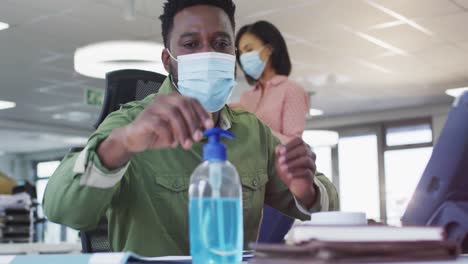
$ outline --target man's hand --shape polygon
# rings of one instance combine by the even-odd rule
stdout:
[[[176,93],[169,95],[156,96],[152,103],[144,109],[134,121],[126,127],[126,147],[128,151],[134,153],[141,152],[148,149],[155,149],[173,147],[180,145],[186,149],[191,148],[192,144],[201,140],[203,136],[203,131],[214,126],[213,120],[196,99],[184,97]]]
[[[276,169],[280,178],[290,190],[295,197],[304,205],[310,209],[315,201],[316,195],[314,184],[314,178],[316,170],[316,166],[315,162],[316,158],[315,154],[303,140],[299,138],[295,138],[287,144],[277,146],[275,150],[276,156],[276,162],[275,160]]]
[[[144,151],[150,149],[157,149],[175,147],[179,145],[186,149],[191,148],[193,142],[199,142],[203,137],[203,131],[213,127],[214,123],[210,116],[196,99],[181,96],[178,92],[173,94],[156,96],[152,102],[142,111],[134,121],[125,127],[113,130],[109,137],[100,144],[98,148],[98,154],[101,160],[108,169],[114,169],[122,166],[130,159],[132,154]]]

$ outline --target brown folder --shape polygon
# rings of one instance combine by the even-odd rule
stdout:
[[[348,263],[371,262],[389,262],[442,260],[455,259],[459,254],[459,249],[456,243],[445,241],[423,241],[387,242],[383,241],[373,242],[336,242],[312,240],[311,241],[298,245],[260,244],[251,244],[250,247],[256,251],[253,263],[259,264],[268,263],[289,263],[293,264],[314,263]]]

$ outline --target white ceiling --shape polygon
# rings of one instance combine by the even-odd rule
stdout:
[[[292,77],[310,91],[317,92],[312,101],[312,107],[323,109],[326,115],[337,115],[386,109],[448,103],[451,99],[444,94],[445,89],[468,85],[468,0],[237,0],[237,27],[263,18],[277,25],[286,38],[294,67]],[[17,108],[0,111],[0,119],[76,130],[79,135],[89,132],[99,112],[99,108],[83,105],[84,88],[104,88],[105,81],[79,76],[73,69],[73,54],[76,48],[95,42],[110,40],[151,40],[161,42],[159,17],[163,0],[136,0],[136,20],[128,21],[124,19],[126,0],[44,0],[40,1],[24,0],[0,0],[0,21],[9,23],[11,28],[0,32],[0,100],[17,101]],[[67,116],[71,112],[80,112],[83,119],[79,121],[53,118],[59,116]],[[247,87],[239,75],[240,85],[233,95],[234,102]]]

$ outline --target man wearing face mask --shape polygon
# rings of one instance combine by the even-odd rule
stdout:
[[[267,203],[288,215],[301,219],[308,219],[310,212],[331,209],[338,198],[333,186],[323,175],[315,174],[315,156],[301,139],[296,139],[286,145],[280,145],[269,129],[254,116],[246,112],[230,109],[225,103],[235,85],[234,76],[235,61],[234,52],[234,5],[232,0],[169,0],[164,5],[164,12],[161,17],[163,38],[166,49],[162,52],[162,60],[169,75],[157,95],[152,95],[141,101],[129,103],[110,115],[90,138],[85,149],[80,154],[72,154],[65,158],[48,183],[44,199],[45,212],[50,220],[82,230],[92,229],[105,214],[109,222],[109,237],[113,251],[132,251],[145,256],[178,255],[189,255],[188,211],[187,207],[189,179],[192,171],[201,161],[203,130],[217,126],[236,134],[236,139],[226,143],[229,159],[238,169],[243,189],[244,227],[245,245],[256,240],[263,204]]]

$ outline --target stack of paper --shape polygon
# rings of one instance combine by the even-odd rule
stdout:
[[[439,227],[405,227],[375,226],[327,226],[305,225],[295,227],[291,232],[293,240],[296,244],[314,239],[324,241],[352,241],[356,242],[383,241],[434,241],[443,240],[445,237],[444,229]]]

